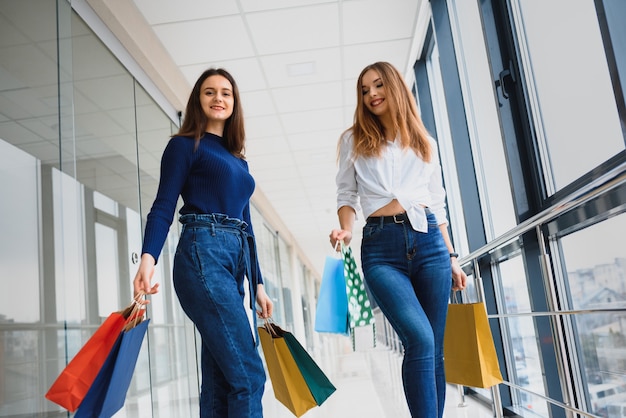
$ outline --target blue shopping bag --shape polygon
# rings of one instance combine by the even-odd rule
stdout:
[[[325,263],[320,290],[317,303],[315,321],[315,331],[319,332],[334,333],[344,335],[350,335],[348,301],[346,290],[346,283],[344,275],[344,263],[342,259],[337,257],[327,256]]]
[[[109,418],[123,407],[144,337],[150,320],[146,319],[134,327],[121,332],[106,360],[84,399],[79,406],[74,418]]]

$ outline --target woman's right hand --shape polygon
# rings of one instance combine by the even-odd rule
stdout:
[[[338,241],[343,241],[344,245],[348,246],[350,244],[352,237],[352,230],[356,214],[354,208],[347,206],[343,206],[338,209],[338,214],[340,229],[333,229],[329,235],[331,246],[337,250],[335,251],[340,251],[341,249],[337,244]]]
[[[337,229],[333,229],[329,235],[330,241],[332,247],[337,249],[339,252],[341,247],[337,246],[337,242],[343,241],[346,246],[349,245],[352,238],[352,232],[347,230]]]
[[[153,286],[151,286],[151,280],[154,274],[156,261],[149,253],[144,253],[141,257],[139,268],[133,281],[134,295],[134,299],[143,304],[149,303],[149,301],[142,298],[138,298],[139,295],[143,295],[154,294],[158,292],[159,283],[157,283]]]

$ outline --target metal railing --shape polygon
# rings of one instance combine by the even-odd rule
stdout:
[[[484,290],[478,266],[478,260],[497,249],[507,245],[524,234],[534,229],[538,235],[540,246],[543,246],[541,227],[545,224],[570,211],[579,207],[625,183],[626,179],[626,162],[618,165],[571,194],[556,202],[548,208],[530,218],[478,249],[459,259],[459,264],[465,268],[470,267],[473,272],[479,301],[484,301]],[[395,351],[402,354],[402,346],[397,336],[378,308],[376,308],[378,341]],[[550,312],[535,312],[520,314],[503,314],[487,315],[493,319],[500,319],[516,317],[527,317],[548,316],[552,318],[556,316],[589,313],[626,311],[626,309],[561,310],[554,310]],[[545,396],[504,380],[504,385],[540,398],[567,411],[584,417],[597,418],[597,415],[582,411],[567,404]],[[500,418],[503,414],[499,385],[495,385],[492,389],[493,408],[494,416]],[[542,278],[551,284],[548,289],[549,304],[555,307],[556,293],[550,276]],[[542,270],[544,275],[551,275],[550,270],[545,264]],[[557,335],[555,343],[562,347],[561,340],[562,336]],[[565,359],[561,358],[559,364],[561,369]],[[543,264],[550,262],[544,257]],[[545,255],[545,247],[540,248]],[[559,372],[565,373],[564,369]]]

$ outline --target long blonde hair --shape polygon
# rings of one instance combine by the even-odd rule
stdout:
[[[371,113],[364,104],[362,89],[362,80],[365,73],[370,70],[374,70],[379,74],[385,90],[385,98],[389,105],[394,131],[400,134],[400,140],[403,148],[409,147],[427,163],[431,158],[431,148],[428,138],[429,134],[418,114],[414,97],[407,86],[398,70],[388,62],[376,62],[364,68],[358,78],[356,87],[357,93],[357,104],[354,116],[353,126],[347,130],[352,130],[354,141],[354,152],[356,157],[362,156],[371,157],[380,156],[382,150],[386,143],[384,127],[377,116]]]

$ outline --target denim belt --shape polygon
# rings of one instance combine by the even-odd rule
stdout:
[[[245,221],[229,217],[223,214],[186,214],[180,216],[179,221],[186,227],[202,227],[228,229],[240,234],[242,238],[246,275],[249,283],[250,299],[250,305],[253,311],[255,310],[256,296],[256,290],[257,286],[260,282],[260,274],[255,240],[254,236],[249,234],[245,231],[248,225]]]
[[[408,214],[405,212],[390,216],[372,216],[368,217],[366,221],[370,223],[380,223],[384,224],[391,223],[396,223],[401,224],[409,221]],[[433,213],[427,206],[424,210],[427,216],[428,215]]]

